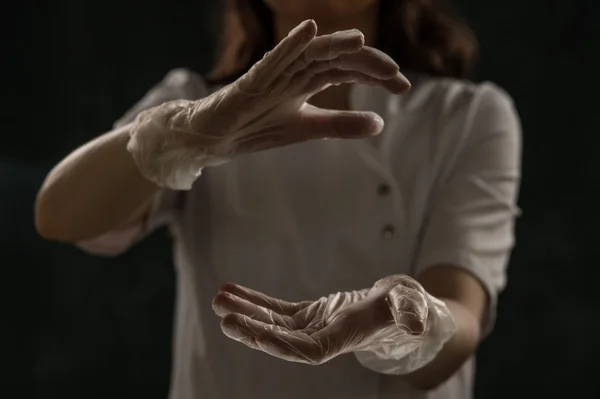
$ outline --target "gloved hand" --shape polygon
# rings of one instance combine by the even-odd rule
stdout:
[[[227,336],[248,346],[285,360],[316,365],[324,363],[341,354],[366,351],[382,360],[405,360],[383,370],[375,364],[373,369],[392,374],[400,374],[412,371],[431,361],[456,330],[452,317],[444,303],[426,293],[421,285],[412,278],[402,275],[396,275],[379,280],[371,289],[333,294],[315,301],[292,303],[271,297],[241,286],[226,284],[213,300],[213,311],[222,318],[221,329]]]
[[[238,80],[207,97],[196,101],[181,100],[168,102],[140,113],[131,127],[131,137],[127,147],[143,175],[160,186],[176,189],[189,189],[204,167],[220,164],[236,155],[289,145],[313,139],[332,138],[360,138],[380,133],[383,125],[382,119],[376,113],[327,110],[309,105],[306,101],[313,95],[332,85],[355,82],[379,85],[394,93],[405,93],[410,87],[408,80],[398,71],[398,67],[390,57],[375,49],[365,46],[363,34],[356,29],[316,37],[317,27],[314,21],[309,20],[300,24],[270,52]]]

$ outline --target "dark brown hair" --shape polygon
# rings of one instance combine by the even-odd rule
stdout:
[[[400,65],[401,69],[424,73],[429,75],[462,78],[468,77],[474,65],[477,53],[477,42],[473,33],[444,0],[380,0],[379,31],[377,35],[379,41],[375,46],[388,54]],[[209,76],[209,80],[216,83],[227,83],[236,79],[275,45],[275,33],[272,13],[262,0],[227,0],[220,46],[215,67]]]

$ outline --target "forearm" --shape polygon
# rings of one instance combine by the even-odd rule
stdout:
[[[454,319],[457,330],[450,340],[445,344],[443,348],[432,361],[423,367],[409,374],[402,376],[407,382],[419,389],[426,390],[434,389],[453,375],[474,352],[478,345],[480,337],[480,324],[476,317],[466,308],[456,301],[443,298],[438,298],[445,302]]]
[[[48,239],[67,242],[81,241],[97,236],[141,218],[147,211],[152,195],[159,189],[156,185],[143,178],[126,148],[129,137],[128,126],[121,128],[105,134],[89,142],[69,155],[50,172],[38,194],[36,202],[36,228],[41,235]]]

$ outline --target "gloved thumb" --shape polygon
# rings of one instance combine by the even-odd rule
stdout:
[[[384,123],[383,119],[377,114],[373,112],[332,110],[319,108],[310,105],[306,105],[301,111],[301,116],[296,125],[292,127],[292,134],[299,135],[295,137],[313,138],[362,138],[377,135],[383,130]]]
[[[399,284],[390,290],[387,296],[387,301],[394,319],[396,326],[408,334],[417,336],[421,335],[425,332],[428,315],[428,306],[427,297],[418,290]]]

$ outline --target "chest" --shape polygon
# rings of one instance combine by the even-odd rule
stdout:
[[[248,224],[282,234],[292,224],[307,234],[341,233],[346,232],[374,231],[395,222],[397,230],[412,233],[419,228],[422,215],[427,212],[431,196],[441,181],[440,171],[444,165],[443,152],[438,148],[433,125],[429,127],[420,119],[405,118],[399,123],[390,122],[381,135],[367,140],[321,140],[259,153],[239,158],[220,167],[207,170],[205,175],[206,199],[211,205],[211,216],[217,225]]]
[[[382,135],[372,140],[349,141],[333,140],[312,142],[243,157],[205,172],[200,187],[195,188],[186,205],[189,215],[187,236],[202,242],[202,250],[190,243],[194,258],[211,269],[218,282],[233,281],[291,299],[319,296],[335,291],[365,288],[381,277],[396,273],[410,274],[412,259],[428,209],[429,200],[436,178],[430,158],[427,136],[396,136],[394,140],[388,140]]]

